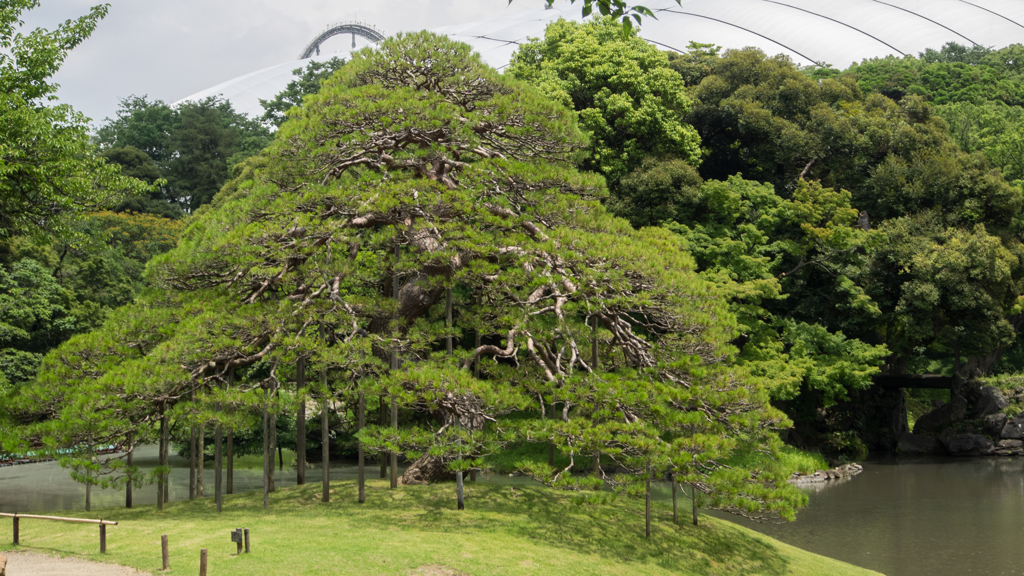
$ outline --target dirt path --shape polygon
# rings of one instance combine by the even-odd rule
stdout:
[[[152,576],[148,573],[140,572],[132,568],[111,564],[104,564],[71,557],[63,558],[31,552],[5,552],[7,559],[6,576]]]

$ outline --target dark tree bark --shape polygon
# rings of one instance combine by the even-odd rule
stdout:
[[[649,469],[648,471],[645,483],[645,533],[647,538],[651,538],[651,474]]]
[[[197,465],[196,461],[197,457],[197,435],[195,426],[190,426],[190,432],[189,485],[189,499],[194,500],[197,496]]]
[[[365,503],[365,453],[362,441],[358,441],[358,503]],[[365,428],[365,396],[363,392],[359,392],[358,397],[357,417],[358,421],[358,430],[361,431]]]
[[[304,485],[306,473],[306,421],[305,400],[301,390],[306,387],[305,374],[305,358],[300,357],[297,363],[296,388],[298,405],[296,415],[296,428],[297,476],[296,480],[298,485]]]
[[[270,411],[269,416],[269,432],[270,434],[268,442],[268,484],[270,492],[274,492],[276,489],[274,463],[277,446],[276,414]]]
[[[673,517],[673,523],[677,525],[679,524],[678,515],[677,488],[676,477],[673,473],[671,477],[672,487],[672,495]]]
[[[397,465],[397,454],[391,453],[389,458],[390,470],[390,489],[396,489],[398,484]],[[391,426],[396,429],[398,425],[398,412],[396,399],[392,396],[390,404]],[[399,298],[399,280],[397,272],[393,276],[392,284],[393,296],[397,301]],[[399,366],[398,352],[393,350],[391,354],[391,368],[394,372]],[[395,248],[395,254],[396,264],[400,256],[400,247],[396,243]]]
[[[329,473],[329,464],[330,460],[329,449],[329,398],[325,395],[323,402],[321,418],[322,440],[322,501],[326,503],[330,501]],[[322,380],[325,385],[326,382],[326,371],[322,375]]]
[[[692,497],[692,516],[693,526],[699,526],[698,517],[697,494],[696,487],[691,485]]]
[[[134,433],[129,433],[127,440],[128,447],[127,445],[126,465],[130,470],[134,463]],[[126,485],[126,499],[125,507],[130,510],[133,506],[133,479],[134,474],[133,473]]]
[[[205,436],[205,427],[202,422],[197,428],[197,451],[196,455],[197,461],[196,490],[197,498],[202,498],[205,496],[204,483],[204,476]]]
[[[161,440],[160,465],[164,467],[165,471],[161,476],[163,479],[163,503],[170,503],[169,477],[170,475],[169,451],[170,445],[170,428],[169,415],[164,412],[161,421]]]
[[[263,411],[263,476],[264,498],[264,511],[269,510],[269,497],[270,487],[268,477],[271,469],[269,455],[269,416],[268,412],[269,392],[265,387],[264,391],[265,395]]]
[[[226,488],[225,493],[229,495],[233,494],[233,429],[229,426],[226,436]],[[228,380],[228,388],[233,387],[234,381],[234,369],[230,369],[227,376]]]
[[[86,473],[87,483],[86,481],[86,486],[85,509],[87,512],[91,511],[92,475],[92,470],[87,468]],[[91,432],[87,450],[90,464],[91,464],[95,461],[93,438]]]
[[[222,475],[223,457],[222,451],[223,449],[222,425],[218,422],[215,429],[215,501],[218,514],[222,511],[223,495]],[[220,411],[220,406],[218,403],[217,408],[218,414]]]
[[[386,426],[385,405],[385,395],[380,395],[379,402],[378,417],[380,426]],[[387,453],[381,451],[378,456],[380,460],[380,478],[383,479],[387,478]]]

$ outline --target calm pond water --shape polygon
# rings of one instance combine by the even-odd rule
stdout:
[[[796,522],[783,525],[759,525],[743,520],[743,524],[797,547],[878,571],[890,576],[961,576],[969,574],[1024,575],[1024,459],[979,459],[908,460],[865,462],[863,473],[841,484],[808,491],[810,504],[799,513]]]
[[[968,574],[1024,575],[1024,459],[931,459],[927,460],[866,462],[863,474],[837,484],[807,489],[811,501],[794,522],[781,525],[751,523],[728,515],[721,515],[795,546],[894,576],[962,576]],[[56,462],[0,468],[0,512],[58,512],[84,509],[84,486],[74,482]],[[235,465],[235,492],[262,489],[259,460],[251,457]],[[172,458],[171,501],[188,499],[188,469],[186,460]],[[123,505],[123,491],[94,489],[93,500],[96,509]],[[356,468],[349,462],[331,464],[331,480],[355,480]],[[156,466],[156,447],[140,447],[135,460],[142,467]],[[155,504],[155,485],[135,491],[135,504]],[[295,485],[295,475],[286,459],[284,471],[276,471],[277,486]],[[532,483],[526,479],[494,475],[480,481],[504,483]],[[317,464],[310,464],[306,481],[317,484],[322,474]],[[207,494],[212,494],[212,465],[208,463]],[[668,499],[667,487],[660,487],[658,499]],[[369,465],[368,475],[375,476],[378,468]]]

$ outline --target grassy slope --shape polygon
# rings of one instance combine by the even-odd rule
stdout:
[[[354,482],[332,482],[332,504],[320,503],[319,484],[282,489],[271,495],[271,512],[262,512],[262,494],[250,493],[227,497],[223,513],[218,517],[211,499],[171,504],[163,514],[151,507],[103,510],[90,515],[119,521],[121,525],[108,528],[108,555],[99,556],[97,526],[22,519],[20,548],[118,563],[156,573],[160,568],[160,534],[169,534],[172,574],[197,574],[199,549],[208,548],[211,575],[430,574],[487,574],[702,575],[867,575],[876,573],[800,550],[730,523],[703,516],[701,527],[671,525],[671,510],[660,503],[655,508],[654,536],[649,541],[643,537],[642,502],[622,498],[600,505],[574,505],[571,495],[540,488],[467,483],[467,511],[454,511],[453,486],[404,486],[392,492],[383,480],[370,480],[366,505],[356,505]],[[251,528],[253,553],[235,558],[228,531],[241,526]],[[10,550],[11,519],[1,518],[0,525],[1,550]]]

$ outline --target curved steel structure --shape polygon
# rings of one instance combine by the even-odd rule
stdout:
[[[345,34],[352,34],[352,48],[355,48],[355,36],[359,36],[376,43],[379,42],[385,38],[384,34],[369,24],[354,21],[352,22],[343,22],[331,25],[306,46],[299,58],[304,59],[310,58],[311,56],[320,54],[320,45],[328,39],[336,35]]]

